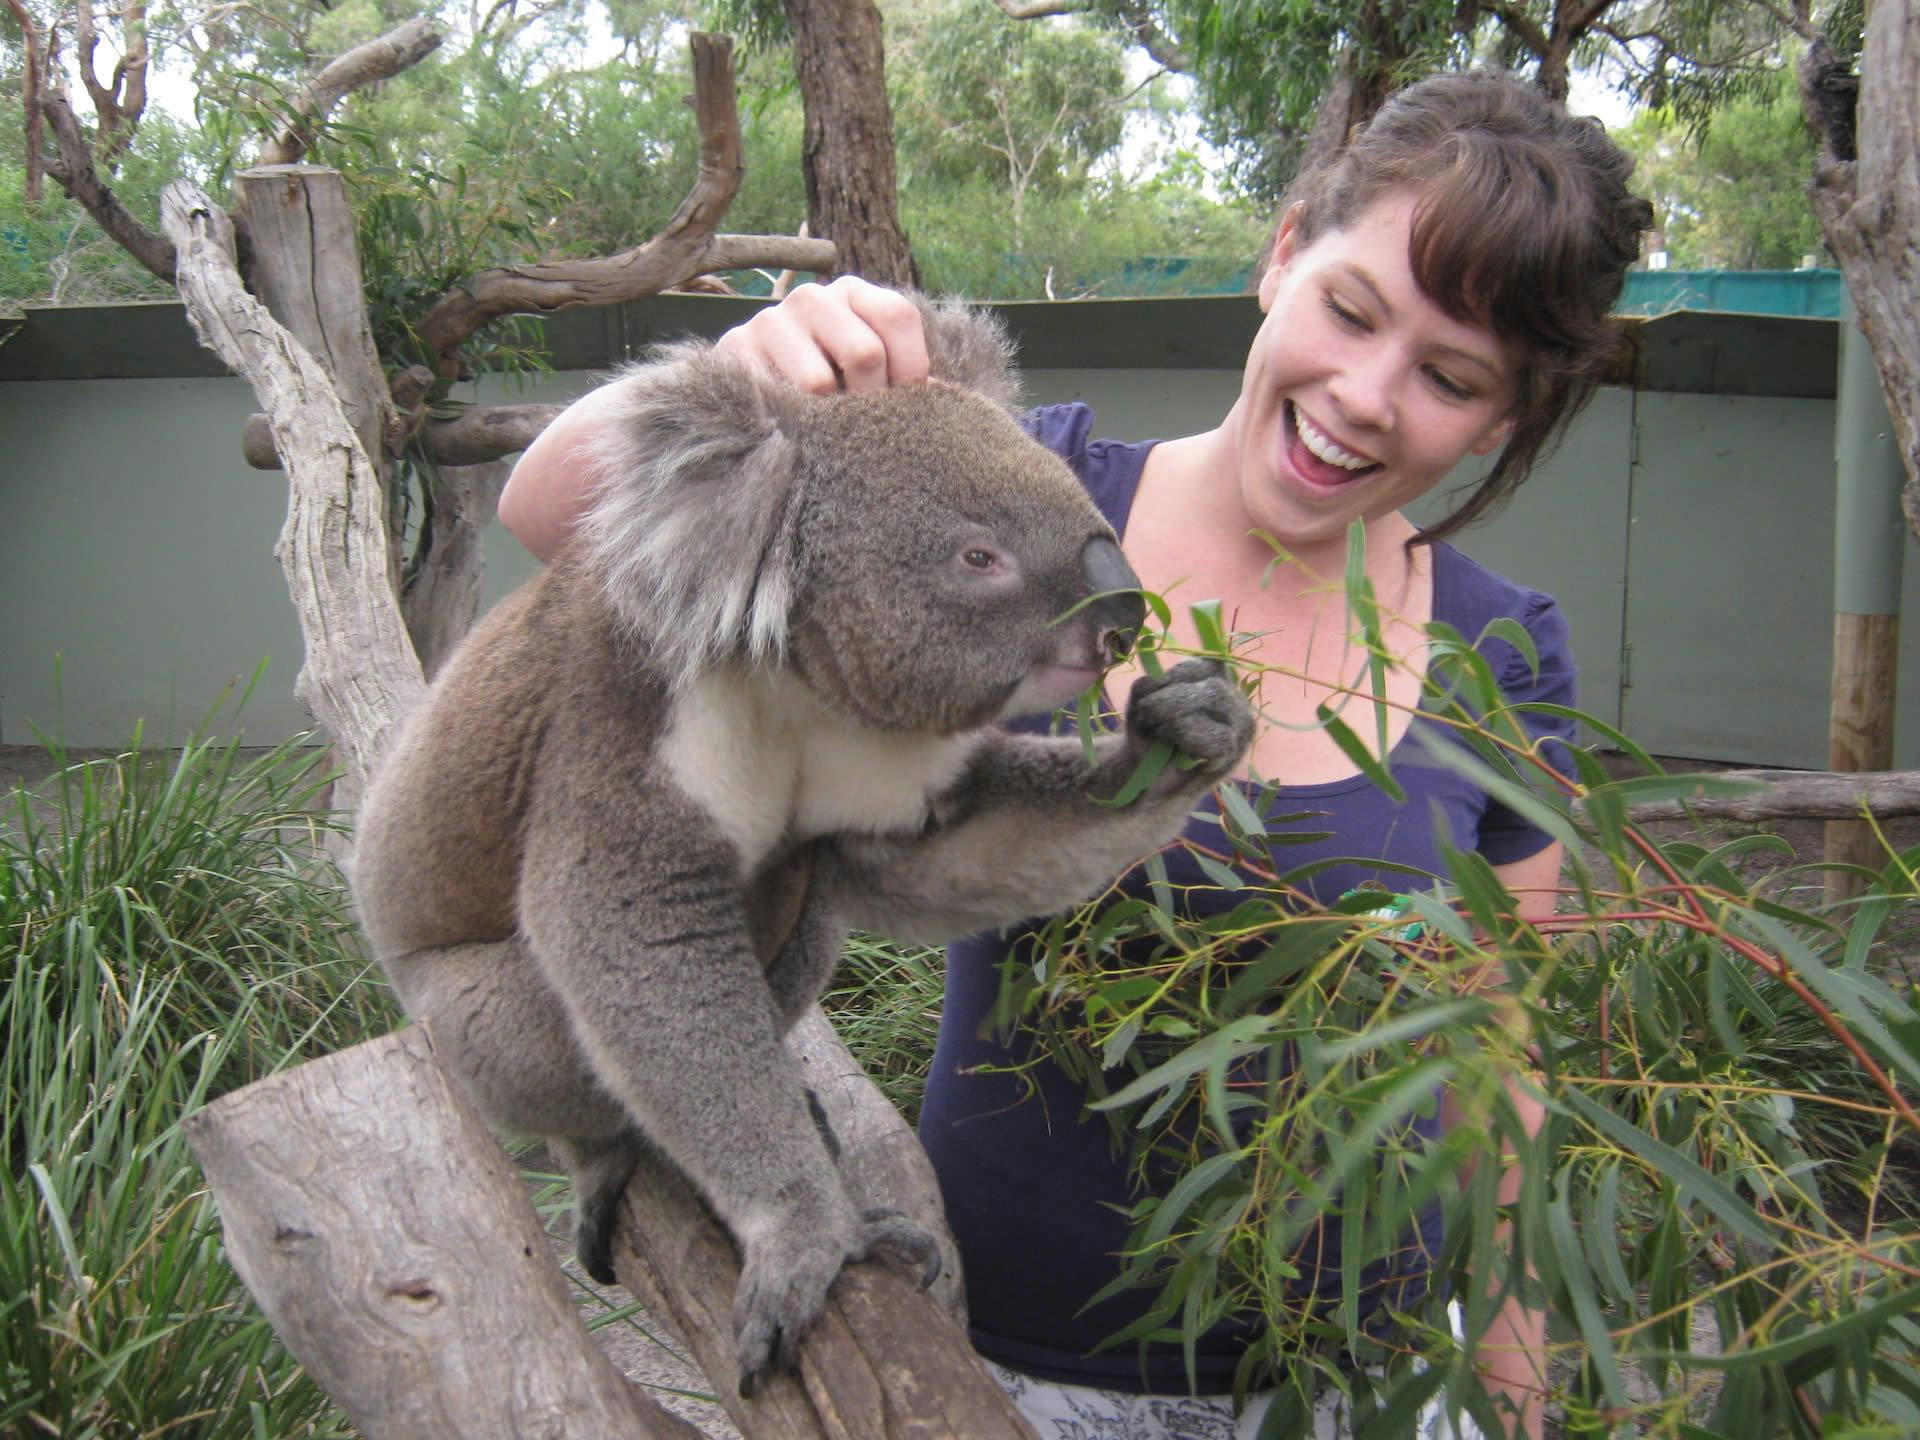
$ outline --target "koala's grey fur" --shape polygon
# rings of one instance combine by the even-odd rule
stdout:
[[[1006,410],[1011,378],[998,331],[961,311],[926,311],[935,381],[863,395],[812,397],[693,344],[628,373],[625,411],[601,458],[602,481],[578,536],[540,577],[496,607],[452,657],[371,785],[360,819],[355,889],[366,931],[411,1014],[433,1022],[440,1053],[493,1124],[546,1137],[576,1185],[576,1244],[589,1271],[610,1279],[613,1212],[645,1144],[659,1149],[696,1184],[741,1245],[744,1266],[734,1309],[743,1381],[790,1355],[841,1266],[879,1245],[924,1258],[931,1242],[901,1219],[857,1214],[780,1037],[823,988],[849,925],[929,942],[1062,909],[1177,833],[1198,792],[1233,769],[1251,737],[1251,712],[1219,667],[1193,661],[1133,690],[1125,731],[1100,737],[1090,764],[1077,739],[1009,735],[995,721],[1062,703],[1093,678],[1110,630],[1139,625],[1138,596],[1088,598],[1136,583],[1098,512],[1062,462],[1024,434]],[[1201,761],[1166,773],[1132,806],[1104,807],[1157,739]]]

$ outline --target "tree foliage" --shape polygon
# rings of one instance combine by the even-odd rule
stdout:
[[[1672,266],[1683,269],[1793,269],[1823,250],[1820,229],[1804,195],[1816,148],[1799,107],[1791,75],[1781,71],[1770,95],[1742,96],[1723,105],[1704,134],[1691,130],[1672,107],[1642,112],[1615,137],[1636,156],[1635,185],[1653,201]]]

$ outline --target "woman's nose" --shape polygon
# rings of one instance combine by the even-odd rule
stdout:
[[[1341,412],[1341,418],[1352,426],[1378,431],[1392,429],[1397,367],[1390,358],[1376,352],[1354,358],[1341,367],[1329,381],[1328,390]]]

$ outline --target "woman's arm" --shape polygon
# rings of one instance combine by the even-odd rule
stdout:
[[[825,285],[805,285],[721,337],[715,348],[770,371],[809,392],[858,391],[926,380],[928,361],[919,312],[906,297],[850,276]],[[519,458],[499,502],[500,521],[539,559],[549,560],[565,542],[583,510],[595,478],[591,457],[599,434],[619,415],[624,400],[617,380],[580,398],[561,413]]]
[[[1480,1370],[1491,1391],[1510,1400],[1521,1420],[1511,1433],[1520,1440],[1540,1440],[1543,1430],[1546,1383],[1546,1315],[1527,1306],[1516,1295],[1504,1304],[1481,1339]],[[1531,922],[1544,921],[1554,913],[1564,847],[1557,841],[1531,857],[1493,868],[1504,886],[1516,897],[1518,917]],[[1544,1120],[1544,1109],[1515,1079],[1508,1082],[1508,1093],[1529,1136],[1537,1134]],[[1523,1182],[1523,1166],[1517,1157],[1505,1156],[1498,1193],[1500,1204],[1511,1204],[1517,1199]],[[1462,1112],[1456,1094],[1450,1090],[1443,1098],[1442,1114],[1444,1126],[1485,1123]],[[1495,1234],[1496,1245],[1507,1232],[1504,1227]],[[1489,1289],[1495,1281],[1485,1277]]]

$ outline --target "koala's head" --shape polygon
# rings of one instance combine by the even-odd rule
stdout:
[[[1107,525],[1063,461],[1027,436],[1004,407],[1013,390],[1005,343],[991,322],[957,308],[924,306],[934,381],[859,395],[810,396],[700,347],[685,347],[629,374],[637,402],[599,457],[605,479],[582,526],[582,556],[619,618],[679,686],[713,666],[735,661],[788,667],[828,704],[879,728],[947,732],[1061,704],[1091,682],[1144,617],[1138,595],[1097,596],[1138,587]]]

